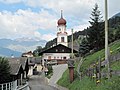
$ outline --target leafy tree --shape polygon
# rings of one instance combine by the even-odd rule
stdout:
[[[6,58],[0,57],[0,83],[5,83],[9,81],[10,79],[10,66],[8,60],[4,59]]]
[[[42,51],[42,47],[41,46],[37,46],[36,50],[33,51],[33,55],[37,57],[38,55],[39,57],[39,53]]]
[[[101,49],[104,45],[104,24],[103,26],[102,22],[101,18],[102,20],[101,11],[100,13],[99,8],[97,4],[95,4],[95,7],[93,9],[91,15],[93,15],[89,18],[92,20],[88,22],[91,24],[91,25],[87,31],[88,39],[88,40],[90,44],[91,49],[96,49],[97,50]]]

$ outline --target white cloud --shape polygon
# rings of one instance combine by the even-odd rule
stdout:
[[[22,0],[0,0],[0,2],[2,2],[8,4],[13,4],[18,3],[24,1]]]
[[[6,11],[0,12],[0,28],[1,32],[0,34],[0,38],[9,38],[24,37],[39,37],[39,35],[43,36],[45,35],[41,35],[40,32],[44,32],[45,31],[50,30],[52,31],[56,29],[56,17],[54,15],[50,15],[47,11],[43,10],[42,11],[37,13],[38,12],[33,12],[29,9],[27,10],[23,10],[19,9],[17,12],[13,13],[9,12],[11,11]],[[50,37],[49,35],[48,40]],[[45,38],[41,38],[44,39],[45,41]],[[41,31],[42,30],[44,31]],[[46,38],[47,40],[47,37]]]
[[[88,27],[89,23],[87,22],[91,19],[89,18],[93,7],[94,7],[95,3],[97,2],[100,8],[100,12],[101,10],[104,17],[104,0],[0,0],[0,2],[6,3],[9,4],[13,4],[22,2],[23,3],[30,8],[33,7],[40,9],[40,11],[38,12],[34,12],[29,9],[27,10],[20,10],[22,9],[17,10],[14,14],[9,11],[0,12],[0,30],[2,30],[0,34],[0,37],[6,37],[8,38],[13,37],[11,38],[18,37],[39,37],[46,40],[50,40],[55,37],[56,37],[56,34],[53,34],[56,32],[57,28],[56,29],[57,24],[56,23],[60,16],[60,10],[63,10],[64,17],[67,21],[67,24],[69,24],[68,30],[67,30],[69,34],[71,32],[70,29],[70,28],[74,28],[75,31],[83,30],[84,28]],[[109,16],[110,17],[114,14],[118,12],[119,12],[120,8],[119,6],[120,0],[108,0]],[[51,31],[51,33],[46,34],[42,34],[39,32],[47,32],[47,30],[51,30],[49,32]]]
[[[51,34],[46,34],[42,35],[42,39],[46,39],[44,40],[49,41],[55,38],[56,38],[56,34],[49,33]]]

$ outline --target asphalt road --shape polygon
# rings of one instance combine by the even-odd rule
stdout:
[[[68,65],[66,64],[62,64],[58,65],[54,65],[53,68],[53,75],[50,79],[49,81],[49,85],[55,87],[60,89],[58,90],[69,90],[63,87],[59,86],[56,84],[58,80],[62,77],[62,75],[68,67]]]
[[[60,64],[62,65],[57,65],[53,66],[53,75],[49,81],[45,76],[43,72],[41,75],[34,75],[30,77],[29,82],[30,90],[69,90],[67,89],[62,87],[57,85],[58,84],[56,84],[58,80],[62,77],[63,72],[68,68],[67,64]]]
[[[35,76],[31,76],[29,80],[29,82],[30,90],[58,90],[58,89],[52,86],[49,86],[47,80],[48,79],[43,76],[33,75]]]

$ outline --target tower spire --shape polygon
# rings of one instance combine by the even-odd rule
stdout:
[[[63,18],[63,10],[61,10],[61,18]]]

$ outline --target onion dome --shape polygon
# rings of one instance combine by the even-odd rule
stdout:
[[[61,10],[61,17],[58,21],[58,23],[57,21],[58,25],[66,25],[66,21],[63,17],[62,12]]]

